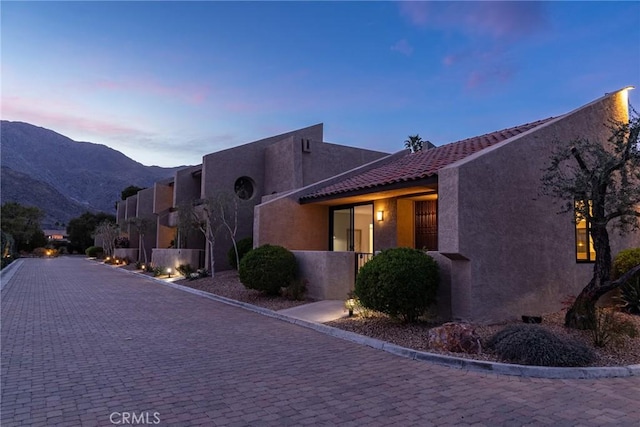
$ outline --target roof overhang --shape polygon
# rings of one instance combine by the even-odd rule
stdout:
[[[383,186],[361,189],[353,191],[312,198],[300,198],[299,204],[318,204],[332,206],[347,204],[361,203],[375,200],[393,198],[414,198],[429,197],[437,192],[437,175],[432,176],[419,180],[399,182]]]

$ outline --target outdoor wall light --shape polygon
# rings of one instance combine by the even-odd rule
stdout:
[[[377,216],[376,214],[377,221],[383,221],[384,219],[384,212],[383,210],[379,210],[378,212],[377,210]]]

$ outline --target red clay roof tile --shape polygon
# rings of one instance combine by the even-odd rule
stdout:
[[[327,186],[308,194],[303,195],[300,199],[307,200],[336,195],[403,182],[412,181],[435,175],[442,168],[477,152],[534,128],[550,121],[553,117],[542,120],[451,143],[415,153],[410,153],[394,161],[365,171],[359,174]]]

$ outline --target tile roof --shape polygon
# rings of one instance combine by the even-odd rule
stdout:
[[[402,182],[414,181],[436,175],[438,171],[444,167],[500,142],[504,141],[552,120],[554,116],[542,120],[451,143],[415,153],[408,153],[396,160],[368,170],[309,193],[302,196],[299,200],[308,200],[379,187]]]

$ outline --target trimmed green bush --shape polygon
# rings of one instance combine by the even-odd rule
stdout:
[[[428,307],[436,302],[436,297],[439,280],[439,271],[437,263],[429,256],[419,250],[407,248],[395,248],[385,250],[375,256],[361,268],[358,274],[355,287],[355,294],[364,307],[384,313],[407,322],[415,322],[425,312]]]
[[[89,257],[99,257],[103,255],[104,251],[102,247],[96,246],[90,246],[85,250],[85,254]]]
[[[620,251],[614,258],[612,264],[612,273],[611,271],[612,279],[614,280],[620,277],[625,273],[640,263],[640,248],[631,248]]]
[[[640,277],[634,277],[621,286],[619,299],[622,304],[622,310],[631,314],[640,315]],[[640,248],[633,248],[620,251],[614,258],[612,266],[612,279],[616,279],[620,277],[625,273],[640,263]]]
[[[240,240],[236,242],[238,253],[238,257],[241,262],[243,258],[253,248],[253,241],[252,237],[248,237]],[[232,245],[227,254],[229,263],[232,268],[237,270],[237,263],[235,251],[233,245]]]
[[[541,326],[528,324],[510,325],[494,335],[486,343],[486,348],[495,351],[501,360],[524,365],[563,367],[572,367],[587,366],[595,360],[595,354],[592,349],[576,341],[562,339]]]
[[[283,247],[266,244],[248,252],[241,261],[239,276],[240,280],[246,288],[257,290],[269,295],[278,295],[281,287],[288,287],[295,278],[297,270],[297,263],[295,257],[292,252]]]

